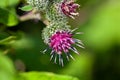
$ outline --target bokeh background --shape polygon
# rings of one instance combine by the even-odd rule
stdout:
[[[76,17],[76,19],[75,20],[69,19],[69,23],[72,27],[73,29],[77,27],[80,28],[75,32],[79,31],[85,33],[81,35],[75,35],[75,37],[82,40],[85,45],[85,49],[76,48],[79,50],[80,54],[81,55],[77,55],[71,52],[74,57],[76,60],[75,61],[71,60],[68,62],[65,58],[64,61],[64,67],[62,67],[53,63],[53,62],[49,60],[50,58],[49,50],[46,54],[42,54],[40,51],[44,50],[47,46],[44,43],[41,37],[42,29],[47,26],[41,21],[33,19],[22,21],[19,18],[27,13],[19,9],[21,7],[27,4],[25,2],[24,0],[0,0],[0,80],[11,80],[9,79],[12,73],[17,71],[18,73],[21,72],[29,72],[33,71],[48,72],[56,73],[57,74],[68,75],[76,77],[80,80],[120,80],[120,0],[77,0],[77,1],[81,6],[79,11],[80,15]],[[8,79],[5,77],[9,77],[9,78]],[[11,73],[10,76],[9,72]],[[14,66],[9,66],[12,65]]]

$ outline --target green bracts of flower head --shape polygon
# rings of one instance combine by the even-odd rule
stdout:
[[[45,43],[48,44],[49,42],[50,37],[55,33],[58,31],[62,31],[66,30],[70,31],[70,26],[66,24],[59,22],[57,23],[52,23],[45,28],[44,28],[42,33],[42,37]]]
[[[41,11],[43,11],[47,9],[49,2],[49,0],[27,0],[27,3],[33,6],[36,10]]]

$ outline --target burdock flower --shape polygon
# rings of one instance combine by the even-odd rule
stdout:
[[[73,46],[75,45],[79,47],[84,48],[83,45],[82,41],[78,39],[73,38],[73,35],[75,34],[79,34],[77,33],[79,32],[75,33],[74,34],[75,29],[73,30],[63,30],[57,29],[56,31],[55,29],[55,33],[54,31],[50,37],[49,35],[49,42],[46,44],[48,44],[50,49],[52,49],[51,54],[50,52],[51,57],[50,60],[54,59],[54,63],[58,62],[57,61],[57,56],[59,60],[59,64],[63,66],[64,64],[63,63],[63,59],[62,55],[65,54],[68,61],[69,61],[69,58],[72,58],[74,61],[74,59],[70,53],[70,51],[72,51],[76,53],[77,54],[79,54],[78,50]],[[46,48],[43,52],[45,53],[47,50]],[[45,33],[44,35],[46,35]]]
[[[80,13],[76,12],[76,9],[79,8],[80,5],[75,3],[74,0],[64,0],[61,4],[61,9],[64,14],[74,19],[74,16],[79,14]]]
[[[79,8],[80,5],[76,3],[75,4],[75,0],[27,0],[27,3],[30,5],[36,10],[42,15],[41,16],[43,15],[42,20],[46,17],[48,20],[49,24],[47,24],[47,25],[44,29],[42,33],[42,37],[44,41],[49,47],[43,51],[43,53],[47,53],[45,52],[49,49],[51,49],[50,56],[51,54],[51,56],[50,60],[54,60],[54,63],[60,62],[58,63],[63,66],[63,54],[65,54],[68,61],[69,61],[69,58],[72,58],[74,61],[74,59],[70,53],[70,51],[72,51],[76,53],[77,54],[79,54],[78,50],[74,47],[77,46],[83,48],[83,44],[81,40],[77,39],[74,38],[74,34],[80,34],[78,33],[82,34],[79,32],[75,33],[75,30],[77,29],[71,30],[70,27],[72,26],[68,25],[68,21],[67,16],[73,18],[74,20],[74,16],[78,15],[80,13],[76,12],[77,8]],[[44,14],[42,14],[40,13],[44,13],[45,13],[45,15],[44,17]],[[57,59],[58,57],[58,61]]]

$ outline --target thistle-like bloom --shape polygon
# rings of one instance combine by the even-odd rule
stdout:
[[[52,35],[50,39],[50,43],[49,46],[58,54],[62,54],[63,50],[66,54],[67,53],[70,51],[68,49],[70,48],[73,43],[74,45],[74,40],[72,38],[72,34],[70,32],[64,31],[57,31],[56,33]]]
[[[74,44],[79,47],[84,48],[83,45],[82,41],[78,39],[74,39],[73,36],[74,35],[73,32],[75,30],[69,31],[66,30],[60,31],[59,30],[57,31],[51,36],[49,40],[49,45],[48,43],[49,46],[52,50],[50,54],[51,56],[50,60],[54,59],[54,63],[56,63],[57,59],[58,56],[59,60],[59,64],[63,66],[64,64],[63,63],[63,59],[62,55],[63,53],[66,54],[66,57],[69,62],[69,58],[72,58],[74,61],[74,59],[70,53],[70,50],[75,52],[76,54],[80,54],[79,53],[75,47],[73,47]],[[44,53],[46,51],[45,49]],[[77,32],[76,34],[78,34]]]
[[[74,16],[79,14],[80,13],[76,12],[76,9],[79,8],[80,5],[75,3],[74,0],[72,0],[68,1],[70,0],[66,1],[68,0],[64,0],[61,5],[61,9],[64,14],[74,19]]]

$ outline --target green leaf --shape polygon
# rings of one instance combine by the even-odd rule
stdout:
[[[27,6],[24,6],[18,9],[21,9],[23,11],[30,11],[34,8],[30,5],[25,5]]]
[[[4,0],[0,1],[0,7],[4,8],[10,6],[8,7],[13,6],[14,6],[18,4],[20,0]]]
[[[14,26],[18,24],[18,18],[16,14],[15,15],[15,10],[13,9],[9,10],[1,8],[0,9],[0,23],[4,24],[8,26]]]
[[[9,58],[3,55],[2,54],[0,51],[0,80],[15,80],[15,78],[16,74],[14,73],[16,73],[14,68],[13,64]]]
[[[27,73],[22,73],[20,74],[21,78],[21,80],[79,80],[77,78],[69,76],[61,75],[59,75],[47,72],[25,72]]]

